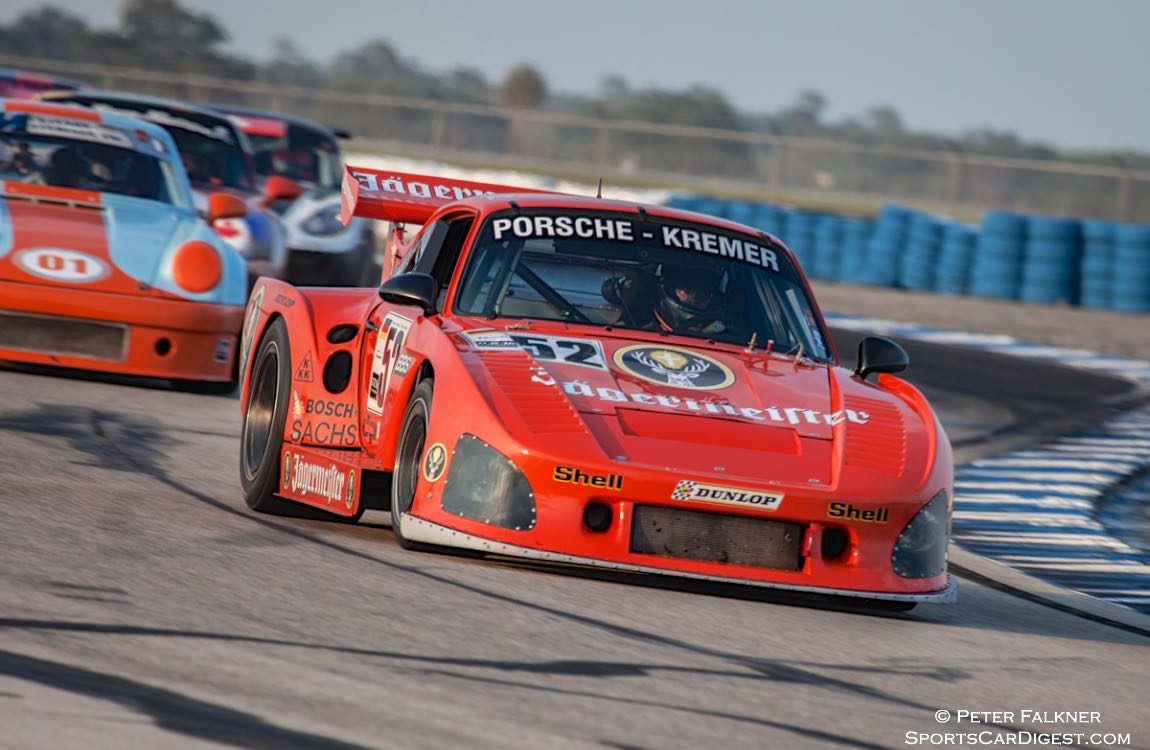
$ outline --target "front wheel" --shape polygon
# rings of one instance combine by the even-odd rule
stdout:
[[[410,511],[414,501],[420,474],[426,440],[434,384],[432,378],[426,378],[418,384],[405,413],[397,446],[395,465],[391,489],[391,514],[393,534],[398,544],[405,549],[425,549],[427,548],[404,537],[402,526],[402,514]]]
[[[279,480],[279,449],[282,444],[291,386],[291,371],[290,342],[286,324],[282,318],[276,318],[259,342],[251,367],[251,384],[244,412],[241,435],[240,476],[245,502],[254,511],[281,515],[291,513],[294,505],[274,496]]]

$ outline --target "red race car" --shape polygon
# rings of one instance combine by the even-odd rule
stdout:
[[[452,547],[510,556],[888,601],[893,609],[953,600],[957,589],[946,562],[953,489],[953,462],[947,437],[921,392],[892,374],[907,367],[906,352],[885,338],[864,339],[855,371],[842,369],[808,285],[790,251],[773,236],[722,219],[659,207],[349,167],[344,173],[342,214],[391,221],[383,283],[377,290],[293,287],[268,278],[258,282],[247,310],[243,334],[241,483],[248,507],[261,512],[289,512],[296,503],[355,520],[366,507],[390,508],[394,535],[403,547]],[[409,238],[403,224],[424,225]]]

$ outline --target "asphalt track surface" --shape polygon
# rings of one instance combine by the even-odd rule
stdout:
[[[738,588],[401,551],[391,538],[384,514],[369,512],[358,526],[251,515],[243,506],[237,479],[239,418],[236,398],[205,397],[128,384],[0,368],[0,748],[485,748],[907,747],[906,732],[979,731],[1022,726],[1019,710],[1099,711],[1102,724],[1034,726],[1048,730],[1129,732],[1135,747],[1150,747],[1148,637],[1080,618],[965,579],[957,606],[922,606],[906,615],[860,613],[828,602]],[[1122,381],[1061,368],[910,342],[912,378],[935,399],[963,459],[1091,422],[1129,389]],[[1014,710],[1016,718],[989,725],[936,723],[936,709]],[[852,361],[857,335],[838,335],[844,360]]]

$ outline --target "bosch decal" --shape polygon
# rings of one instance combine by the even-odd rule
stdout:
[[[324,416],[330,416],[340,418],[351,418],[355,417],[355,407],[353,404],[333,401],[314,399],[306,399],[303,411],[304,414],[314,414]]]
[[[623,347],[616,351],[613,358],[616,365],[625,372],[646,381],[673,387],[696,390],[712,390],[726,387],[734,383],[734,373],[718,360],[687,349],[640,344]]]
[[[291,422],[290,438],[292,442],[315,445],[343,447],[354,447],[359,444],[358,427],[357,423],[341,423],[296,419]]]
[[[760,491],[717,485],[707,484],[690,480],[679,480],[671,495],[671,499],[685,501],[690,500],[753,507],[771,511],[778,508],[785,496],[781,493]]]

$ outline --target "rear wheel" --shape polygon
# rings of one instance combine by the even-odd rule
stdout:
[[[402,513],[410,511],[415,498],[425,446],[433,391],[433,380],[427,377],[418,384],[405,413],[397,446],[395,465],[391,488],[391,513],[393,533],[398,544],[405,549],[428,549],[424,546],[405,538],[402,527]]]
[[[295,505],[274,496],[279,478],[279,449],[282,444],[284,427],[290,395],[291,377],[290,343],[286,324],[282,318],[277,318],[269,327],[259,343],[252,364],[251,384],[244,412],[241,435],[240,477],[246,505],[253,510],[266,513],[283,514],[292,512]]]

